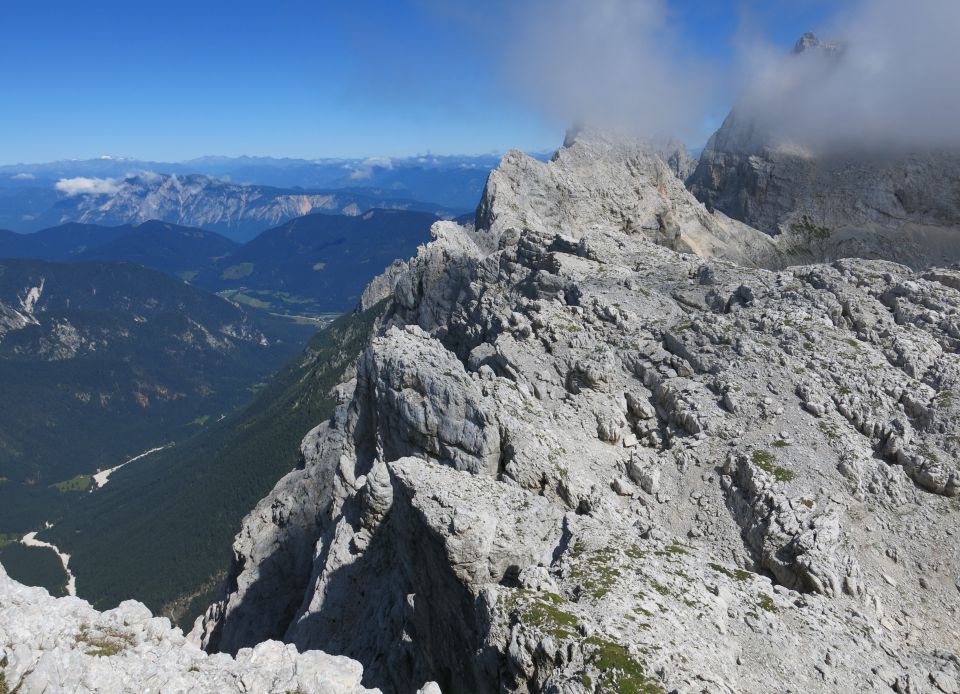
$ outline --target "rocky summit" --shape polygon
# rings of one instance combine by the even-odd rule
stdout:
[[[298,657],[316,664],[310,672],[358,672],[348,684],[406,694],[425,686],[445,692],[960,692],[960,417],[960,269],[946,267],[915,269],[889,261],[833,258],[821,264],[794,264],[779,240],[699,204],[666,161],[649,148],[585,135],[569,141],[548,164],[512,151],[489,179],[474,225],[436,222],[432,241],[369,286],[364,304],[387,300],[374,338],[336,394],[337,412],[303,439],[303,467],[287,474],[244,520],[222,596],[197,623],[189,638],[213,656],[179,656],[177,675],[230,677],[262,660],[288,674]],[[95,685],[108,662],[153,658],[150,648],[133,645],[125,654],[77,654],[86,647],[37,636],[40,625],[15,619],[19,630],[0,637],[10,689],[20,686],[34,659],[76,657]],[[124,620],[120,612],[64,615],[73,633]],[[18,609],[17,587],[0,583],[0,617]],[[344,660],[318,659],[317,650],[361,663],[363,676]],[[55,603],[64,613],[78,603],[67,599]]]

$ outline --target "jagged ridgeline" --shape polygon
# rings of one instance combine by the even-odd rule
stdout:
[[[116,472],[106,487],[86,497],[72,513],[44,536],[72,555],[71,567],[77,577],[79,593],[100,608],[112,607],[131,596],[187,625],[209,603],[230,563],[230,543],[240,526],[240,520],[271,487],[300,461],[299,444],[305,433],[332,414],[336,397],[331,391],[366,344],[380,306],[364,312],[345,314],[311,339],[303,354],[281,370],[246,408],[213,425],[185,443]]]

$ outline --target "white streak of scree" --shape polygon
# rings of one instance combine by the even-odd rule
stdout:
[[[68,577],[67,588],[68,595],[72,596],[76,596],[76,579],[69,568],[70,555],[62,552],[55,545],[36,539],[37,531],[26,534],[21,540],[22,544],[29,547],[44,548],[50,549],[56,553],[60,560],[64,570]]]
[[[127,465],[142,459],[154,453],[164,450],[173,446],[175,444],[171,443],[163,446],[157,447],[144,452],[114,467],[97,472],[92,476],[95,484],[95,489],[100,489],[106,485],[112,473]]]

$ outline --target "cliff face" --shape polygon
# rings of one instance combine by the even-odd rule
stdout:
[[[709,141],[694,172],[687,182],[692,193],[709,207],[771,234],[777,234],[807,215],[821,225],[833,228],[852,227],[891,229],[912,225],[918,227],[949,227],[955,235],[960,225],[960,155],[942,152],[887,155],[841,152],[815,153],[786,143],[769,140],[756,130],[748,115],[732,112]]]
[[[356,376],[338,388],[338,412],[303,440],[304,469],[289,473],[249,516],[234,545],[235,561],[224,592],[192,633],[208,650],[232,653],[270,638],[353,658],[364,664],[364,685],[405,693],[434,678],[445,692],[739,691],[958,691],[957,624],[960,548],[953,538],[960,515],[960,398],[960,273],[944,269],[917,273],[891,262],[850,260],[769,271],[785,262],[775,240],[697,204],[663,161],[645,150],[594,139],[571,142],[547,165],[512,152],[491,176],[473,229],[442,221],[433,227],[434,240],[383,278],[374,293],[394,292],[377,337],[358,362]]]

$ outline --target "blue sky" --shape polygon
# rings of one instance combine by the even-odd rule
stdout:
[[[90,0],[86,2],[7,0],[0,5],[0,164],[117,155],[170,162],[209,154],[320,157],[490,152],[514,147],[541,151],[558,145],[564,131],[562,118],[516,96],[501,60],[505,0],[491,0],[483,4],[461,0],[377,0],[329,1],[167,0],[158,4],[123,0]],[[676,0],[667,2],[668,19],[683,44],[705,62],[722,70],[735,62],[734,37],[746,26],[786,50],[802,31],[823,26],[840,3],[823,1]],[[686,140],[703,139],[734,97],[721,94],[702,113],[703,132],[686,133]]]

